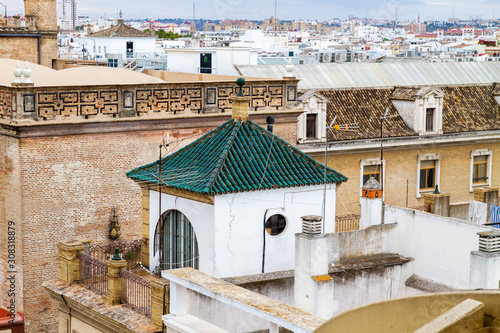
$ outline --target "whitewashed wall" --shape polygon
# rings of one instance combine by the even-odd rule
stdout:
[[[207,204],[162,193],[162,214],[167,211],[173,209],[180,211],[188,218],[192,225],[197,238],[199,249],[200,258],[199,263],[199,270],[210,275],[214,275],[214,206]],[[159,218],[158,192],[154,191],[150,191],[150,262],[152,268],[158,265],[158,254],[153,253],[154,239],[154,234]]]
[[[362,230],[340,233],[327,234],[328,242],[328,249],[329,264],[338,263],[350,258],[369,256],[386,253],[399,253],[399,241],[398,224],[392,223],[386,223],[383,225],[376,225]]]
[[[150,53],[155,52],[156,46],[156,37],[94,37],[90,36],[86,38],[86,47],[91,55],[99,55],[104,58],[105,53],[121,53],[124,60],[126,57],[126,42],[131,41],[133,42],[133,52]],[[94,45],[96,46],[96,52],[93,51]],[[99,46],[101,47],[100,52],[99,51]],[[104,47],[106,47],[106,51],[104,51]]]
[[[257,274],[262,272],[263,238],[265,233],[266,246],[265,253],[265,272],[270,272],[293,269],[295,252],[295,233],[301,232],[302,224],[301,217],[307,215],[322,215],[323,185],[316,186],[297,187],[230,194],[215,197],[215,228],[214,239],[215,267],[214,276],[219,277],[228,277]],[[275,214],[280,214],[286,217],[287,227],[280,235],[274,236],[269,235],[264,229],[264,214],[267,218]],[[335,183],[327,186],[326,232],[334,232],[335,224]]]
[[[398,239],[387,238],[385,241],[398,243],[398,253],[404,256],[414,258],[414,273],[420,276],[461,289],[469,289],[470,252],[478,250],[478,237],[477,232],[491,230],[492,228],[466,222],[458,219],[443,217],[418,211],[409,210],[404,208],[385,206],[385,223],[399,223],[399,235]]]
[[[420,291],[406,286],[405,282],[412,274],[412,265],[408,263],[403,265],[384,267],[333,274],[334,284],[334,295],[333,304],[334,311],[333,316],[354,308],[371,303],[393,298],[403,297],[423,293]]]
[[[212,68],[216,68],[211,74],[226,75],[230,75],[239,76],[239,73],[235,70],[234,65],[249,65],[257,63],[256,52],[248,48],[198,48],[194,49],[170,49],[164,50],[168,58],[168,70],[176,72],[197,73],[200,66],[200,54],[205,53],[212,53]]]

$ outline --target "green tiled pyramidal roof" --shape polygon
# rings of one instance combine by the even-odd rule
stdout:
[[[320,184],[324,182],[324,166],[280,138],[253,122],[232,119],[180,150],[162,159],[162,185],[169,187],[198,193],[211,195],[245,191]],[[154,162],[127,172],[128,177],[140,183],[153,184],[158,184],[159,175],[158,163]],[[347,181],[346,177],[331,168],[327,168],[327,183],[335,183]]]

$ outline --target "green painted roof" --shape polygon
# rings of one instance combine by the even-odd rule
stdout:
[[[195,192],[201,194],[220,194],[245,191],[320,184],[324,182],[324,166],[280,138],[250,120],[244,121],[232,119],[182,149],[162,159],[162,177],[163,185],[177,189]],[[138,182],[158,183],[158,163],[154,162],[127,172],[128,177]],[[327,168],[327,183],[334,183],[346,181],[346,177],[331,168]]]

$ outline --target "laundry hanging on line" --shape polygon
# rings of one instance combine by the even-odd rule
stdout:
[[[489,222],[492,223],[500,223],[500,206],[491,204],[490,207],[490,211]],[[492,227],[500,229],[500,225],[492,225]]]

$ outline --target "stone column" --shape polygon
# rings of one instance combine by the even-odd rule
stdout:
[[[429,205],[430,209],[430,213],[435,214],[440,216],[449,217],[450,215],[450,194],[437,194],[432,193],[432,194],[423,194],[424,200],[424,204]]]
[[[122,285],[120,274],[121,270],[127,266],[127,262],[123,259],[117,260],[109,259],[111,260],[106,260],[106,264],[108,267],[107,279],[108,279],[107,293],[104,296],[104,302],[111,305],[116,305],[121,303]]]
[[[329,269],[327,236],[323,234],[308,234],[303,232],[295,235],[295,275],[294,292],[295,306],[310,313],[329,320],[333,314],[333,309],[334,285],[333,280],[328,274]]]
[[[67,241],[63,241],[58,243],[59,254],[58,269],[58,279],[63,282],[69,285],[76,283],[79,279],[80,272],[79,271],[80,264],[78,256],[78,253],[84,250],[84,246],[82,242],[75,240],[69,240]]]
[[[162,278],[151,280],[151,315],[152,323],[158,326],[162,326],[162,316],[169,313],[170,297],[170,289],[169,280]]]
[[[238,96],[234,96],[230,98],[230,99],[232,103],[232,117],[235,119],[241,119],[245,122],[248,118],[249,110],[249,105],[251,98],[249,97]]]

